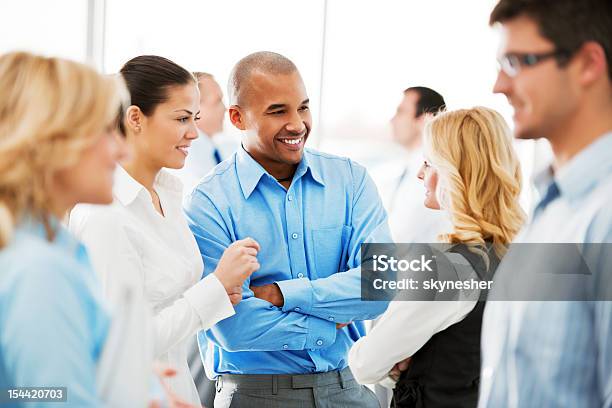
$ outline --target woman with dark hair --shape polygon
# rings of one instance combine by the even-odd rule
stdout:
[[[105,291],[112,304],[119,304],[128,291],[134,294],[135,302],[151,309],[153,318],[148,320],[144,311],[142,320],[134,323],[141,325],[139,347],[130,348],[144,354],[153,350],[155,358],[178,373],[167,381],[171,391],[185,401],[199,406],[199,398],[187,364],[188,340],[199,331],[208,329],[219,321],[234,314],[233,306],[241,300],[241,287],[244,280],[259,267],[256,257],[259,247],[252,238],[238,241],[228,247],[215,271],[202,280],[204,265],[194,238],[188,227],[181,208],[182,186],[179,180],[163,168],[179,169],[183,167],[191,142],[198,136],[195,123],[199,114],[199,93],[195,78],[188,71],[169,60],[158,56],[139,56],[127,62],[120,71],[130,93],[131,104],[124,113],[120,128],[132,153],[122,161],[115,174],[114,203],[109,207],[77,206],[70,216],[70,229],[88,245],[93,265],[101,276]]]

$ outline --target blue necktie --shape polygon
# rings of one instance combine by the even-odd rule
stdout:
[[[560,196],[560,191],[556,182],[552,182],[549,186],[544,197],[539,203],[535,209],[534,213],[544,210],[549,204]]]
[[[215,147],[213,151],[213,155],[216,162],[216,164],[218,164],[222,162],[222,159],[219,150]]]

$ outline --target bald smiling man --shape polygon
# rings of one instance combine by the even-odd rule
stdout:
[[[236,314],[217,325],[206,333],[215,350],[207,355],[206,369],[218,379],[215,407],[315,407],[331,406],[378,407],[378,401],[371,391],[357,384],[347,366],[348,349],[364,334],[363,320],[373,319],[385,311],[388,302],[361,302],[360,297],[360,245],[365,242],[391,242],[386,215],[375,187],[365,169],[350,159],[326,154],[305,148],[311,129],[312,122],[307,92],[297,67],[284,56],[269,52],[258,52],[241,59],[233,69],[229,83],[230,106],[229,113],[232,124],[242,131],[242,148],[200,183],[186,200],[185,210],[205,264],[205,275],[214,270],[225,248],[240,238],[251,237],[260,243],[258,258],[261,267],[244,285],[242,302],[236,306]]]

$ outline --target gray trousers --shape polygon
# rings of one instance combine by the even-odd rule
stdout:
[[[380,408],[378,400],[373,392],[368,388],[357,383],[348,367],[340,371],[333,371],[325,373],[292,375],[223,375],[217,378],[215,408],[344,408]]]

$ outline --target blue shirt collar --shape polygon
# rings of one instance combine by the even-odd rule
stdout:
[[[305,149],[302,160],[298,166],[294,178],[297,179],[307,174],[309,174],[314,181],[322,186],[325,186],[325,184],[316,160],[312,160],[312,154],[309,149]]]
[[[248,199],[264,175],[274,180],[274,178],[257,162],[253,159],[242,146],[236,153],[236,161],[237,173],[241,189],[245,198]],[[323,178],[321,176],[319,168],[307,158],[311,153],[305,148],[302,159],[297,168],[293,179],[296,180],[309,173],[314,181],[324,186]]]
[[[565,165],[554,174],[552,170],[552,166],[549,166],[537,175],[535,176],[534,181],[535,186],[542,198],[551,183],[556,182],[561,195],[571,201],[581,197],[591,190],[600,182],[604,179],[608,178],[612,172],[612,160],[610,160],[610,153],[612,150],[612,131],[600,137],[580,152]]]

